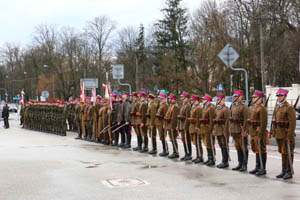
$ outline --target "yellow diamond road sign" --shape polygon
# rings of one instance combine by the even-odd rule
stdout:
[[[218,55],[218,56],[225,64],[227,66],[231,68],[234,62],[239,58],[239,54],[236,51],[230,44],[227,44],[221,51]]]

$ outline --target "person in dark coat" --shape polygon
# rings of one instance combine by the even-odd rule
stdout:
[[[7,128],[5,129],[9,128],[9,124],[8,120],[9,116],[9,108],[7,104],[8,103],[4,103],[4,105],[2,113],[2,117],[4,120],[4,128]]]

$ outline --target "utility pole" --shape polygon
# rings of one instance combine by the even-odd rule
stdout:
[[[140,88],[139,85],[140,87],[139,76],[139,66],[137,52],[135,57],[136,65],[136,90],[137,92]]]
[[[264,75],[264,70],[265,72],[264,65],[264,53],[263,38],[262,25],[261,18],[259,23],[260,39],[260,51],[261,67],[261,76],[262,88],[262,92],[265,93]]]

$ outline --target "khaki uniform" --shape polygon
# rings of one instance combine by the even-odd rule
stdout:
[[[258,154],[259,152],[258,145],[259,137],[260,139],[260,144],[262,153],[266,153],[267,129],[266,131],[268,115],[266,108],[262,105],[255,105],[250,107],[249,112],[248,127],[251,138],[251,146],[253,153]]]
[[[191,107],[190,103],[185,103],[187,104],[183,105],[182,106],[180,109],[179,114],[177,118],[178,118],[178,128],[179,130],[182,134],[182,141],[185,142],[185,138],[187,133],[188,135],[189,127],[189,123],[188,119],[190,116],[191,111]]]
[[[139,106],[139,102],[137,101],[135,102],[133,102],[131,108],[130,117],[131,115],[131,123],[134,127],[135,132],[137,136],[141,135],[140,131],[137,124],[137,116],[136,114],[138,110]]]
[[[156,138],[156,131],[155,120],[155,116],[157,108],[157,106],[153,101],[148,107],[146,117],[147,115],[146,125],[147,129],[151,132],[151,131],[152,129],[152,133],[150,133],[150,136],[150,137],[155,138]]]
[[[136,121],[140,130],[142,131],[142,135],[145,137],[147,137],[147,132],[146,123],[147,115],[146,117],[147,111],[147,105],[146,101],[142,101],[139,106],[137,113],[136,112],[137,117],[137,121]],[[144,126],[142,127],[140,126],[143,122]]]
[[[163,128],[164,122],[164,118],[167,112],[169,107],[167,103],[162,103],[164,104],[160,104],[158,110],[156,114],[155,124],[159,134],[160,140],[164,140],[164,126]]]
[[[189,124],[189,133],[193,143],[196,147],[197,155],[198,157],[203,155],[203,150],[201,141],[202,137],[201,139],[199,128],[200,128],[199,121],[202,117],[202,113],[203,111],[202,107],[198,104],[199,105],[193,105],[190,112],[190,118],[188,118]]]
[[[217,109],[216,107],[215,112],[214,127],[213,131],[216,136],[217,136],[218,143],[221,149],[222,148],[227,148],[225,138],[228,142],[229,136],[229,117],[230,113],[228,107],[224,106],[217,106]]]
[[[215,140],[211,141],[212,136],[211,138],[213,127],[213,121],[215,114],[215,110],[211,105],[210,103],[207,103],[203,110],[202,117],[199,121],[200,127],[200,133],[203,139],[204,143],[208,150],[213,148],[211,144],[215,142],[213,141]]]
[[[238,150],[242,149],[242,138],[241,133],[243,132],[247,132],[247,128],[248,128],[247,124],[248,114],[248,108],[245,104],[241,103],[237,104],[238,103],[233,103],[231,107],[231,114],[229,126],[229,131],[231,134],[234,140],[235,144],[235,148]],[[244,141],[245,149],[248,149],[248,138],[246,137],[244,137]]]
[[[169,138],[171,142],[177,139],[178,134],[176,130],[177,124],[177,117],[179,113],[179,108],[177,103],[170,105],[169,108],[164,119],[165,119],[165,129],[168,130],[169,136]]]
[[[296,117],[295,111],[294,109],[289,103],[285,102],[282,106],[277,105],[275,108],[274,112],[275,120],[271,123],[273,123],[272,128],[272,136],[276,138],[278,145],[278,152],[282,154],[286,154],[287,156],[288,152],[286,142],[287,139],[291,141],[291,151],[293,151],[295,146],[295,137]]]

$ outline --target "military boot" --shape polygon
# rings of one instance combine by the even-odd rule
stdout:
[[[211,166],[215,165],[215,163],[213,155],[213,150],[211,149],[207,149],[208,155],[208,162],[206,164],[207,166]]]
[[[153,147],[151,151],[149,153],[150,155],[154,155],[157,154],[157,147],[156,138],[152,138],[152,147]]]
[[[125,142],[125,133],[120,133],[121,137],[121,143],[117,146],[123,148],[125,144],[126,140]]]
[[[282,170],[280,174],[275,177],[277,178],[283,178],[286,172],[286,164],[285,155],[284,154],[280,155],[282,156]]]
[[[144,137],[144,146],[142,150],[140,150],[140,153],[144,153],[148,152],[148,137],[146,137],[148,136]]]
[[[192,148],[189,134],[186,135],[188,135],[187,138],[187,151],[188,151],[187,155],[185,159],[185,161],[191,160],[192,158]]]
[[[117,130],[114,134],[114,144],[113,142],[112,146],[118,146],[119,134],[119,133]]]
[[[81,131],[75,139],[82,139],[82,135],[81,137],[82,134]]]
[[[178,149],[177,141],[172,141],[173,150],[173,154],[167,157],[170,159],[172,159],[179,158],[179,154],[177,149]]]
[[[192,160],[192,162],[194,162],[196,164],[203,162],[203,158],[200,154],[200,151],[198,143],[200,141],[196,140],[196,152],[197,156],[196,159]]]
[[[229,166],[228,161],[228,153],[226,148],[221,148],[222,156],[222,161],[218,166],[217,164],[217,168],[224,169],[222,168],[227,168]]]
[[[183,142],[184,150],[185,154],[186,155],[179,160],[184,161],[185,161],[185,160],[188,155],[187,150],[187,146],[185,142]]]
[[[243,158],[243,153],[241,149],[240,149],[238,150],[237,151],[238,161],[238,165],[235,167],[231,169],[235,171],[240,170],[241,166],[242,168]]]
[[[163,150],[164,151],[160,153],[159,156],[164,157],[168,156],[169,154],[168,150],[167,149],[167,144],[164,138],[162,141],[161,139]]]
[[[256,164],[254,169],[248,172],[251,174],[256,174],[260,168],[259,154],[256,154]]]
[[[266,174],[266,166],[267,154],[265,153],[262,154],[262,159],[263,167],[258,169],[258,171],[256,173],[257,176],[264,175]]]
[[[137,137],[137,147],[133,148],[133,151],[140,151],[142,148],[142,144],[143,140],[142,142],[142,137],[143,136],[139,135]]]
[[[291,167],[288,159],[288,155],[285,155],[286,159],[285,157],[286,163],[287,168],[286,166],[286,172],[284,176],[283,177],[284,180],[290,179],[294,176],[292,176]],[[293,165],[293,155],[291,155],[291,161]]]
[[[247,171],[248,156],[249,152],[247,149],[245,152],[245,158],[243,153],[243,162],[241,167],[239,171],[241,172],[246,171]]]
[[[207,148],[207,160],[204,162],[202,163],[206,165],[209,161],[209,150]]]
[[[126,133],[126,145],[125,143],[124,148],[131,148],[131,134],[130,133]]]

